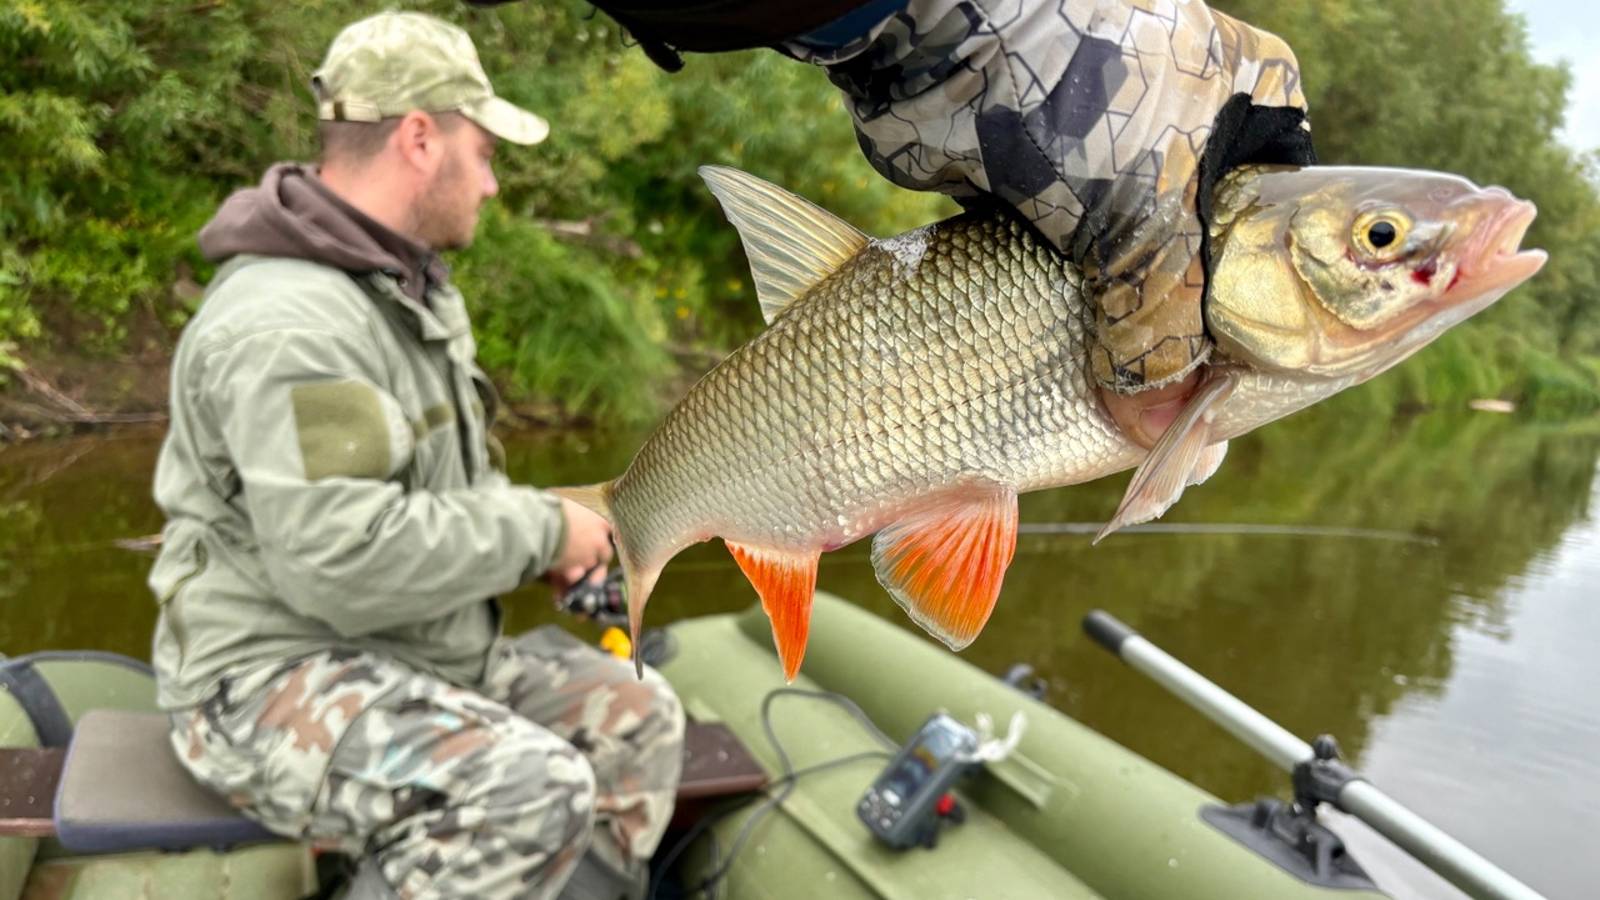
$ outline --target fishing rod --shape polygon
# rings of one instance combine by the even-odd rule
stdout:
[[[1437,545],[1440,541],[1434,536],[1404,531],[1339,526],[1305,525],[1267,523],[1199,522],[1175,523],[1151,522],[1124,526],[1118,534],[1161,534],[1246,535],[1276,537],[1325,537]],[[1080,522],[1025,522],[1018,525],[1018,534],[1053,535],[1094,535],[1104,527],[1104,521],[1084,521]],[[108,545],[136,552],[154,552],[162,544],[162,534],[156,534],[71,545],[65,549],[78,550],[95,549]]]
[[[1337,760],[1337,744],[1328,736],[1319,737],[1312,746],[1167,653],[1110,614],[1094,609],[1083,620],[1084,631],[1096,642],[1251,747],[1276,766],[1291,773],[1294,782],[1297,813],[1314,820],[1316,804],[1323,801],[1358,818],[1476,900],[1544,900],[1543,896],[1398,802]]]
[[[1277,537],[1325,537],[1437,545],[1440,541],[1432,536],[1401,531],[1339,526],[1299,525],[1263,523],[1173,523],[1151,522],[1121,527],[1119,534],[1247,535]],[[1067,535],[1096,535],[1104,526],[1104,522],[1055,522],[1051,523],[1021,523],[1018,528],[1018,534]]]

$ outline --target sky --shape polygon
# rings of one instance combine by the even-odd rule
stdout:
[[[1591,0],[1508,0],[1507,8],[1523,15],[1528,25],[1531,48],[1536,61],[1547,63],[1567,60],[1573,79],[1569,92],[1566,122],[1560,136],[1570,146],[1581,151],[1600,149],[1600,4]]]

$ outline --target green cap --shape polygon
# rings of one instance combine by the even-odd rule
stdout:
[[[418,110],[429,112],[458,112],[495,136],[517,144],[537,144],[549,134],[547,121],[496,96],[466,31],[434,17],[410,12],[385,12],[349,25],[335,38],[324,61],[312,78],[320,120],[372,122]]]

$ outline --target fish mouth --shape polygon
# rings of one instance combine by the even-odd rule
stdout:
[[[1227,233],[1219,245],[1226,256],[1237,239],[1260,259],[1283,253],[1258,273],[1241,264],[1229,270],[1226,294],[1212,294],[1205,311],[1207,330],[1222,354],[1259,370],[1269,370],[1292,379],[1364,381],[1396,365],[1449,329],[1494,303],[1545,266],[1545,251],[1520,248],[1538,210],[1500,187],[1479,188],[1460,178],[1411,173],[1420,188],[1435,184],[1425,197],[1395,187],[1392,192],[1424,227],[1414,232],[1416,239],[1384,262],[1361,252],[1358,235],[1341,235],[1346,205],[1329,221],[1322,206],[1294,199],[1295,184],[1284,181],[1285,209]],[[1388,198],[1390,183],[1371,190]],[[1378,172],[1393,183],[1396,175]]]
[[[1534,204],[1504,194],[1506,201],[1468,241],[1463,248],[1456,281],[1436,301],[1440,306],[1473,299],[1480,294],[1513,287],[1535,274],[1548,260],[1547,252],[1539,249],[1521,250],[1521,242],[1538,213]]]
[[[1538,212],[1533,203],[1515,198],[1500,188],[1490,188],[1491,195],[1504,201],[1468,239],[1461,249],[1456,275],[1446,290],[1438,297],[1425,305],[1424,323],[1406,338],[1420,338],[1425,343],[1440,333],[1488,307],[1510,290],[1537,273],[1548,260],[1548,254],[1542,249],[1521,250],[1521,243]]]

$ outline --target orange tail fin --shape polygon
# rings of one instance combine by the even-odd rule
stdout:
[[[806,647],[820,551],[793,552],[726,541],[727,546],[743,572],[761,597],[763,607],[771,622],[776,646],[786,681],[792,682],[798,673]]]

